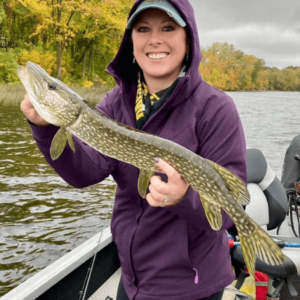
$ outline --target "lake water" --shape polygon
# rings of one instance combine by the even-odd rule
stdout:
[[[37,149],[31,135],[29,127],[18,107],[0,107],[0,262],[0,297],[19,284],[40,270],[79,245],[108,225],[112,209],[115,183],[109,178],[100,184],[84,189],[76,189],[71,187],[58,177],[48,165]],[[286,150],[294,136],[300,134],[300,127],[299,114],[297,109],[300,104],[300,92],[232,92],[228,94],[235,100],[245,131],[247,147],[259,148],[265,155],[270,165],[280,179],[282,166]]]
[[[300,134],[300,114],[297,112],[300,105],[300,92],[226,92],[233,98],[239,112],[242,122],[246,138],[247,148],[251,147],[260,149],[266,157],[269,164],[279,179],[281,179],[282,167],[286,151],[292,140],[296,135]]]

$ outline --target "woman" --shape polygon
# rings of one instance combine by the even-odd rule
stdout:
[[[118,249],[122,270],[122,274],[117,299],[155,300],[222,299],[223,289],[235,279],[232,272],[226,230],[234,226],[231,220],[223,211],[223,228],[219,231],[213,231],[207,220],[197,192],[190,187],[173,167],[162,159],[156,159],[156,165],[167,175],[153,176],[150,181],[149,192],[144,200],[140,197],[137,188],[137,183],[139,172],[135,167],[115,160],[99,153],[75,138],[76,154],[67,146],[59,160],[52,161],[49,154],[50,144],[57,130],[55,126],[48,124],[37,115],[30,103],[27,94],[21,108],[31,123],[32,132],[39,148],[47,160],[62,178],[75,187],[83,187],[97,183],[111,174],[118,185],[111,226],[113,237]],[[98,104],[97,109],[111,118],[128,125],[173,141],[206,158],[216,162],[228,169],[246,182],[246,149],[242,126],[234,104],[230,97],[207,84],[202,80],[199,70],[201,56],[197,30],[193,9],[188,0],[150,1],[137,0],[133,6],[122,43],[116,56],[106,71],[116,78],[117,86]]]

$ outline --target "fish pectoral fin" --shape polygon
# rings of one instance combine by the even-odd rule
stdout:
[[[50,155],[53,161],[59,158],[66,146],[66,143],[68,139],[68,135],[67,131],[63,128],[60,128],[55,135],[52,141],[50,149]]]
[[[270,265],[280,265],[284,263],[285,259],[284,255],[279,247],[268,234],[259,225],[255,224],[255,230],[251,234],[248,230],[247,235],[243,235],[242,233],[245,228],[246,227],[240,224],[236,224],[237,229],[239,233],[239,238],[241,243],[241,247],[243,252],[244,260],[251,276],[255,279],[255,268],[256,258],[258,258],[266,263]]]
[[[67,132],[67,139],[70,147],[73,151],[75,154],[75,146],[73,138],[71,133]]]
[[[213,230],[220,230],[223,224],[222,217],[221,208],[218,204],[214,203],[213,203],[205,196],[199,194],[205,213],[209,223]]]
[[[140,171],[138,181],[138,190],[141,197],[145,199],[147,192],[147,191],[151,177],[154,175],[154,170],[148,170],[140,169]]]
[[[212,166],[216,172],[220,175],[224,183],[224,184],[228,190],[230,192],[237,202],[243,205],[248,205],[250,202],[250,195],[246,185],[245,185],[241,179],[231,172],[225,168],[218,164],[212,161],[209,161]]]

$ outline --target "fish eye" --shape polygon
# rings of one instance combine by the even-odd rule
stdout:
[[[57,88],[57,86],[53,83],[48,83],[48,89],[51,90],[56,90]]]

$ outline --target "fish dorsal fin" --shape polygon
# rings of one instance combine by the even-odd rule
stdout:
[[[211,201],[207,195],[201,195],[199,194],[207,219],[212,229],[218,231],[216,230],[220,230],[222,226],[222,220],[221,207],[217,204],[216,203]]]
[[[147,192],[147,191],[151,177],[154,175],[154,170],[146,170],[140,169],[140,171],[138,181],[138,190],[141,197],[145,199]]]
[[[73,139],[71,134],[64,129],[66,128],[60,128],[55,135],[52,141],[50,149],[50,155],[52,159],[53,160],[54,160],[58,159],[64,150],[66,146],[67,140],[69,144],[74,153],[75,151],[75,147]]]
[[[246,186],[241,179],[225,168],[218,164],[211,161],[209,161],[212,166],[216,172],[220,175],[224,183],[224,184],[228,190],[230,192],[237,202],[243,205],[248,205],[250,202],[250,195],[248,190]]]

